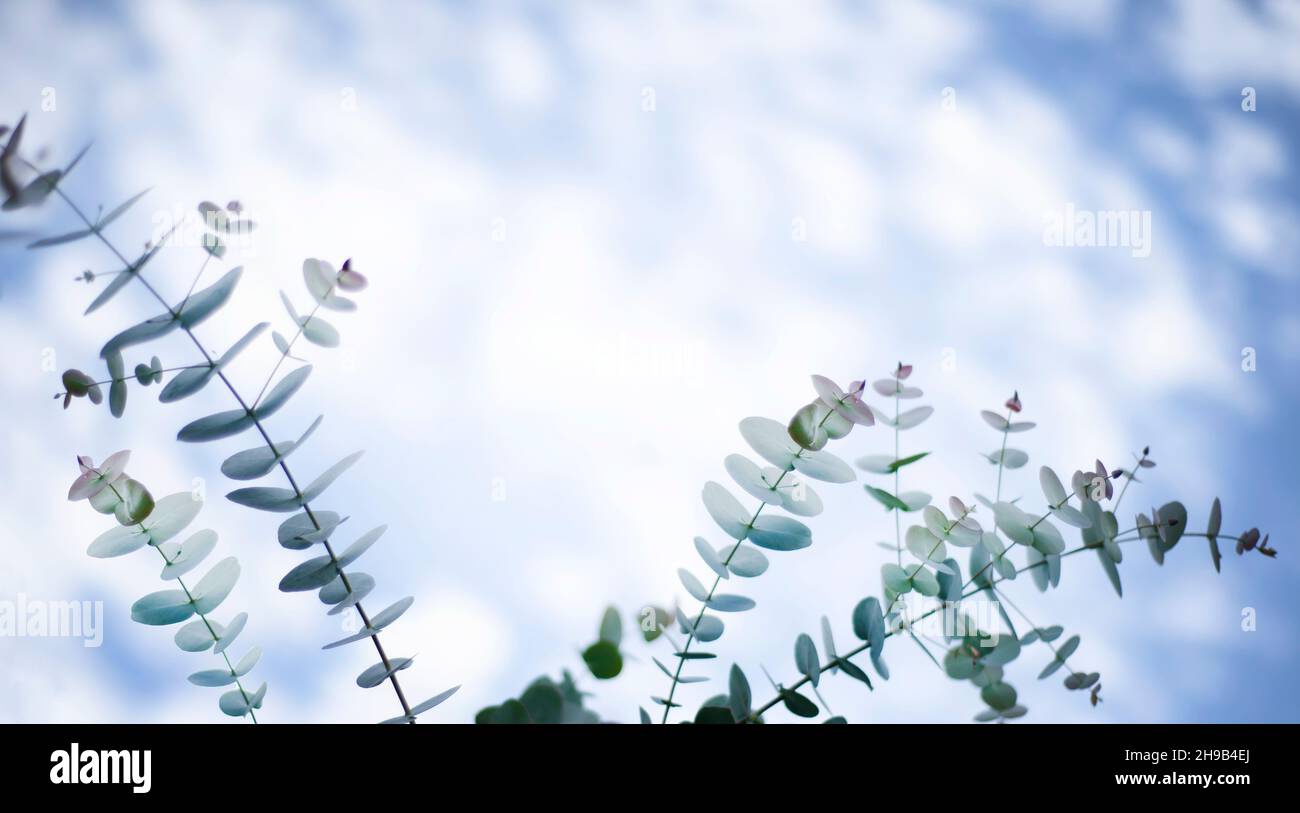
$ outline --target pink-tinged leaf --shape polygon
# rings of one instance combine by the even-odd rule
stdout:
[[[351,266],[351,259],[347,259],[344,263],[338,275],[337,282],[339,288],[346,291],[353,292],[361,291],[368,286],[368,279],[362,274],[354,270]]]
[[[824,376],[818,375],[812,375],[812,384],[819,397],[828,405],[832,405],[844,398],[845,394],[834,381]]]

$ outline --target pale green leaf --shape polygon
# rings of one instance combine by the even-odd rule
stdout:
[[[236,267],[225,274],[212,285],[193,294],[185,301],[178,314],[177,319],[183,327],[190,329],[203,322],[227,302],[242,275],[242,268]]]
[[[165,581],[178,578],[190,571],[204,560],[216,546],[218,538],[216,532],[211,530],[200,530],[180,545],[177,552],[168,556],[170,563],[163,566],[160,578]]]
[[[795,651],[796,667],[800,673],[807,677],[814,687],[819,686],[820,668],[817,650],[815,644],[810,636],[806,634],[801,634],[796,638]]]
[[[211,568],[191,591],[194,598],[194,606],[197,611],[204,614],[209,613],[224,601],[236,584],[240,573],[240,568],[236,557],[227,557]]]
[[[311,365],[305,365],[288,373],[277,382],[254,409],[259,420],[272,415],[285,405],[292,396],[302,387],[312,370]]]
[[[198,419],[188,424],[179,431],[177,437],[181,442],[203,442],[221,439],[238,434],[253,425],[253,418],[244,410],[240,409],[221,412]]]
[[[296,441],[284,441],[276,442],[273,448],[264,444],[255,448],[239,452],[226,459],[221,466],[222,473],[230,479],[239,480],[249,480],[258,478],[270,472],[281,460],[286,458],[302,445],[321,423],[323,416],[319,416]]]
[[[186,620],[194,614],[195,608],[186,594],[179,590],[164,590],[151,593],[133,603],[130,612],[132,620],[148,625],[169,625]]]

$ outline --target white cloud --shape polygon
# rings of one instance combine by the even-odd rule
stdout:
[[[1227,93],[1236,94],[1248,85],[1264,92],[1265,104],[1269,94],[1275,90],[1294,97],[1300,94],[1300,53],[1293,46],[1300,34],[1300,9],[1285,0],[1267,0],[1261,3],[1181,3],[1173,5],[1172,19],[1160,27],[1157,40],[1162,46],[1171,67],[1182,80],[1186,89],[1196,95],[1211,96]]]

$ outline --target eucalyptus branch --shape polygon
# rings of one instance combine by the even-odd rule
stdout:
[[[241,395],[223,371],[219,370],[211,354],[189,326],[182,326],[183,331],[203,357],[208,368],[214,370],[217,377],[236,401],[273,455],[279,456],[279,452],[261,420]],[[415,720],[395,671],[376,630],[371,638],[402,708],[403,714],[413,724]],[[317,532],[325,530],[298,485],[286,461],[281,457],[278,465]],[[183,306],[173,308],[137,269],[131,273],[165,309],[173,320],[179,320]],[[321,542],[348,594],[354,593],[351,584],[326,536]],[[354,606],[366,630],[373,630],[371,619],[359,600]],[[94,233],[121,261],[128,262],[100,230]],[[60,190],[56,189],[57,193],[89,227],[89,222],[79,208]],[[202,261],[205,267],[211,255]]]
[[[248,707],[248,713],[253,725],[258,723],[253,702],[254,695],[249,693],[242,684],[240,677],[236,676],[233,682],[242,699]],[[196,612],[196,616],[203,622],[204,627],[215,644],[220,642],[221,638],[217,632],[207,614],[202,612]],[[177,584],[191,603],[195,603],[196,599],[193,593],[181,577],[177,577]],[[229,672],[233,675],[238,675],[234,664],[230,660],[227,650],[222,650],[221,655]],[[176,564],[175,560],[171,559],[159,548],[155,547],[167,566],[172,566]],[[136,527],[143,529],[143,524]]]
[[[198,565],[216,546],[216,534],[211,531],[200,531],[181,544],[169,542],[198,515],[203,503],[194,494],[182,492],[155,501],[146,488],[124,472],[130,453],[125,451],[110,456],[97,468],[88,457],[78,457],[81,474],[69,489],[69,500],[88,500],[97,512],[115,515],[119,525],[98,537],[89,547],[88,554],[99,559],[124,555],[147,545],[153,547],[165,562],[160,578],[176,581],[181,591],[167,590],[152,593],[132,604],[131,619],[147,625],[169,625],[197,615],[198,621],[189,623],[176,634],[177,647],[188,652],[209,651],[221,656],[225,670],[204,670],[190,675],[190,682],[200,686],[235,685],[236,690],[223,694],[218,705],[229,716],[248,716],[255,725],[258,721],[255,710],[262,706],[266,685],[250,693],[240,679],[253,669],[260,658],[261,648],[253,648],[236,664],[231,662],[227,651],[245,625],[247,614],[241,612],[225,628],[210,618],[210,613],[226,599],[239,575],[239,562],[232,556],[216,564],[192,590],[182,576]]]
[[[681,682],[681,672],[697,634],[697,630],[704,617],[707,607],[714,598],[717,589],[722,579],[722,575],[715,575],[713,583],[702,603],[701,608],[688,628],[684,647],[680,649],[675,670],[670,676],[671,681],[670,690],[664,703],[664,710],[661,723],[667,723],[671,710],[674,706],[674,699],[676,688]],[[752,530],[766,503],[760,503],[746,524],[746,528]],[[722,562],[723,567],[728,567],[739,546],[739,542]],[[779,487],[787,472],[782,472],[773,484],[773,490]]]
[[[206,363],[163,368],[155,370],[143,365],[139,366],[143,369],[132,376],[112,377],[102,380],[93,380],[88,376],[83,379],[77,379],[69,389],[55,394],[53,398],[57,400],[68,396],[79,397],[86,395],[89,389],[120,382],[125,383],[129,382],[130,378],[136,378],[141,385],[146,386],[153,382],[149,375],[157,375],[194,369],[206,369],[210,365]],[[92,397],[96,404],[100,401]]]
[[[235,268],[205,290],[193,292],[210,259],[226,252],[221,235],[235,228],[252,228],[251,221],[235,220],[210,202],[199,206],[209,232],[204,235],[205,260],[180,305],[172,307],[140,271],[166,241],[162,239],[133,264],[104,234],[104,228],[139,198],[140,194],[93,222],[57,185],[67,171],[40,174],[37,201],[50,193],[58,195],[86,227],[83,231],[35,242],[33,248],[60,244],[93,234],[126,268],[90,306],[94,310],[134,278],[166,309],[164,314],[117,334],[100,352],[111,372],[110,406],[115,416],[122,414],[126,393],[121,350],[180,328],[206,362],[183,371],[163,390],[161,401],[177,400],[200,390],[212,377],[220,380],[240,408],[190,422],[177,437],[183,441],[217,440],[254,427],[265,447],[238,453],[223,464],[222,471],[235,479],[253,479],[279,467],[291,489],[251,488],[232,491],[227,497],[250,507],[276,512],[303,511],[280,526],[280,543],[299,550],[320,543],[327,555],[306,561],[281,580],[282,591],[320,589],[322,602],[335,605],[333,612],[354,607],[364,627],[360,632],[327,645],[326,649],[370,637],[381,661],[356,680],[364,689],[389,681],[404,712],[389,722],[415,722],[415,717],[449,697],[459,686],[415,706],[408,703],[396,673],[410,665],[411,659],[390,660],[380,640],[379,632],[402,615],[414,599],[404,598],[372,618],[360,602],[374,585],[368,575],[362,585],[344,567],[361,555],[385,531],[383,526],[367,533],[339,557],[330,542],[334,531],[343,520],[332,514],[325,522],[310,503],[359,457],[359,452],[333,466],[304,489],[300,487],[284,458],[306,438],[306,434],[296,443],[273,444],[263,420],[278,409],[299,389],[312,368],[302,367],[285,376],[268,395],[264,389],[251,407],[223,372],[226,364],[266,327],[259,324],[218,360],[213,357],[192,329],[226,303],[242,271]],[[355,304],[336,293],[336,289],[361,290],[367,280],[345,263],[341,272],[318,260],[304,262],[304,280],[317,305],[337,310],[355,310]],[[320,346],[331,347],[338,343],[337,331],[313,314],[305,320],[298,318],[288,297],[281,295],[301,334]],[[83,375],[65,375],[65,403],[74,394],[87,394],[98,403],[96,382]],[[5,148],[6,161],[16,154],[24,118]],[[139,378],[160,381],[163,371],[156,358]],[[239,211],[233,203],[227,210],[237,216]]]
[[[1040,628],[1013,601],[1001,584],[1028,572],[1043,592],[1058,583],[1061,561],[1087,549],[1096,552],[1117,592],[1121,590],[1116,565],[1122,558],[1120,545],[1145,538],[1157,563],[1183,536],[1208,538],[1217,569],[1220,508],[1217,499],[1211,511],[1209,529],[1204,533],[1186,532],[1186,510],[1177,502],[1162,507],[1149,519],[1139,514],[1137,526],[1120,532],[1113,511],[1105,510],[1099,501],[1114,497],[1110,482],[1121,474],[1109,471],[1098,461],[1095,473],[1075,472],[1068,492],[1051,468],[1041,467],[1039,480],[1049,508],[1039,517],[1030,516],[1010,502],[994,501],[981,500],[995,511],[995,528],[984,532],[961,500],[950,499],[952,518],[928,503],[921,509],[925,524],[907,529],[905,546],[920,561],[902,568],[892,563],[883,566],[885,610],[875,596],[861,600],[852,613],[853,630],[862,643],[839,655],[826,617],[821,622],[827,660],[822,664],[810,636],[801,633],[795,644],[795,664],[802,676],[788,686],[774,683],[775,697],[751,709],[749,685],[738,665],[731,668],[728,723],[755,721],[779,703],[798,716],[816,717],[819,709],[798,691],[809,685],[817,696],[820,675],[841,670],[872,687],[866,673],[850,659],[868,651],[882,679],[889,677],[880,659],[885,641],[903,631],[951,678],[974,682],[989,707],[976,716],[979,721],[1010,720],[1027,714],[1012,686],[1003,680],[1003,666],[1016,658],[1023,647],[1042,639],[1054,656],[1038,676],[1042,680],[1063,666],[1070,672],[1064,683],[1068,690],[1087,690],[1093,706],[1100,702],[1100,674],[1075,671],[1069,661],[1080,643],[1077,634],[1059,645],[1052,643],[1063,631],[1061,627]],[[958,642],[939,662],[923,639],[930,639],[916,625],[939,612],[957,611],[964,600],[985,590],[993,599],[1011,633],[1004,635],[982,633],[968,617],[951,627],[945,614],[944,637]],[[1000,469],[1024,466],[1029,456],[1007,446],[1007,435],[1033,428],[1032,422],[1012,423],[1010,416],[1022,410],[1017,394],[1007,402],[1008,417],[986,411],[983,418],[1003,435],[1000,451],[985,456]],[[1254,549],[1271,558],[1277,554],[1254,528],[1236,537],[1238,554]],[[914,592],[939,601],[913,619],[907,609],[894,613],[905,593]],[[944,553],[945,543],[971,548],[970,579],[962,583],[959,564]],[[1081,530],[1082,545],[1068,549],[1051,518]],[[1019,638],[1001,605],[1005,604],[1034,628]],[[1027,549],[1029,564],[1016,568],[1005,555],[1016,545]],[[868,457],[859,463],[870,471],[880,470],[881,460]],[[1150,469],[1149,450],[1145,450],[1137,466]],[[723,722],[712,714],[696,722]],[[1004,547],[998,534],[1005,534],[1010,543]],[[1069,505],[1077,497],[1079,509]]]
[[[667,723],[672,708],[676,689],[682,682],[681,673],[692,645],[696,638],[698,628],[723,579],[722,573],[718,573],[702,602],[701,608],[686,631],[687,637],[684,645],[678,652],[676,668],[670,676],[671,680],[670,690],[666,699],[661,723]],[[746,536],[753,531],[755,524],[767,503],[760,502],[744,527]],[[736,553],[740,548],[741,538],[722,561],[722,568],[729,567]],[[772,484],[771,489],[775,493],[793,468],[782,471]],[[816,423],[816,430],[823,431],[825,423],[835,412],[831,409]],[[800,448],[793,459],[801,459],[807,450]]]
[[[1130,484],[1136,479],[1136,469],[1124,472],[1125,476],[1125,482],[1121,489],[1119,496],[1115,500],[1112,510],[1116,512],[1126,493]],[[1157,465],[1149,459],[1150,446],[1143,448],[1142,455],[1137,461],[1136,468],[1150,468]]]
[[[665,708],[660,723],[668,722],[679,684],[698,681],[682,676],[684,664],[691,656],[691,647],[697,639],[708,641],[721,636],[724,626],[719,618],[706,616],[706,611],[739,612],[752,608],[755,602],[742,596],[719,596],[716,592],[722,580],[733,574],[755,578],[767,569],[767,559],[754,547],[741,547],[747,541],[769,550],[788,551],[810,546],[812,533],[804,524],[787,517],[761,517],[767,504],[779,505],[792,514],[811,516],[821,512],[820,500],[802,480],[791,488],[783,488],[793,471],[828,482],[848,482],[854,478],[852,468],[823,449],[831,439],[845,437],[855,425],[872,426],[875,417],[859,397],[866,383],[854,381],[846,392],[821,375],[812,377],[818,398],[798,411],[787,427],[763,418],[749,418],[741,422],[741,433],[758,454],[774,466],[765,471],[741,455],[732,455],[726,461],[728,472],[743,490],[760,500],[758,508],[748,515],[734,496],[718,483],[707,483],[703,492],[705,506],[722,529],[736,541],[729,550],[717,551],[704,539],[696,538],[696,550],[716,576],[708,591],[688,570],[678,571],[684,586],[702,605],[693,621],[678,609],[678,621],[686,638],[684,646],[674,654],[679,659],[674,670],[654,661],[671,681],[667,698],[652,698]]]
[[[1002,482],[1002,476],[1004,469],[1007,444],[1009,433],[1009,428],[1012,412],[1010,408],[1004,421],[1007,425],[1002,429],[1002,445],[998,456],[997,473],[997,479],[995,495],[995,502],[1000,502],[1000,497]]]

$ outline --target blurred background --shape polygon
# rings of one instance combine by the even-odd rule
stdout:
[[[581,666],[603,609],[687,600],[675,569],[702,572],[691,538],[724,542],[698,497],[706,479],[729,484],[722,458],[747,450],[736,424],[750,414],[785,420],[813,395],[809,374],[873,380],[905,361],[936,415],[902,437],[902,453],[933,453],[903,472],[903,488],[963,497],[994,491],[997,436],[978,416],[1018,391],[1035,431],[1014,437],[1031,462],[1004,477],[1003,492],[1040,508],[1037,467],[1127,466],[1145,444],[1159,465],[1130,490],[1119,518],[1180,498],[1201,531],[1214,496],[1223,498],[1225,532],[1271,531],[1279,558],[1227,556],[1216,575],[1203,539],[1186,539],[1157,567],[1142,545],[1127,547],[1120,600],[1092,555],[1066,558],[1060,589],[1041,595],[1022,577],[1010,594],[1035,621],[1083,637],[1073,664],[1102,674],[1102,705],[1036,676],[1050,655],[1033,646],[1007,671],[1033,721],[1296,721],[1297,557],[1285,513],[1295,503],[1297,443],[1300,5],[1289,2],[1062,2],[544,3],[0,3],[0,122],[28,115],[25,145],[55,166],[95,143],[62,188],[91,212],[153,188],[109,233],[127,255],[204,200],[238,200],[260,228],[221,265],[247,269],[231,305],[197,331],[208,346],[223,349],[262,319],[287,330],[278,289],[305,306],[302,259],[353,260],[371,281],[357,313],[338,316],[342,347],[305,351],[317,366],[305,389],[271,423],[275,435],[295,438],[318,413],[326,419],[293,466],[307,478],[357,448],[369,452],[319,504],[352,516],[352,535],[386,521],[390,531],[363,564],[378,579],[374,610],[408,593],[417,603],[384,637],[389,654],[418,657],[402,678],[412,699],[464,684],[428,721],[468,722],[479,708],[519,694],[536,675],[572,669],[601,717],[628,722],[668,685],[649,657],[670,658],[666,643],[628,642],[623,676],[598,683]],[[214,692],[184,681],[211,658],[176,651],[169,631],[131,623],[130,602],[161,585],[143,556],[93,561],[84,549],[112,520],[64,499],[79,455],[133,449],[130,471],[158,495],[204,487],[209,497],[200,519],[243,564],[243,578],[221,612],[250,611],[240,646],[263,646],[264,722],[379,720],[397,713],[391,691],[353,685],[375,654],[367,643],[323,653],[318,646],[347,634],[311,595],[277,593],[277,580],[304,556],[275,544],[279,517],[229,504],[219,464],[252,436],[191,447],[173,439],[187,421],[233,405],[217,386],[176,405],[134,386],[123,420],[80,399],[65,412],[52,399],[68,366],[103,374],[97,351],[109,336],[159,310],[138,285],[87,318],[81,313],[100,289],[73,277],[119,267],[93,240],[28,252],[25,243],[78,225],[57,199],[0,220],[0,375],[4,439],[0,461],[0,599],[104,601],[103,646],[56,638],[0,637],[0,721],[222,721]],[[692,671],[715,678],[677,693],[692,707],[720,690],[733,660],[766,698],[760,666],[792,682],[794,638],[827,616],[847,650],[852,606],[879,588],[893,521],[861,488],[888,480],[860,472],[858,483],[816,487],[826,504],[809,550],[773,556],[767,575],[734,588],[758,600],[756,611],[730,617],[715,660]],[[913,644],[885,648],[893,678],[872,691],[841,675],[821,684],[829,706],[856,722],[969,720],[982,706],[975,688],[946,679]],[[1143,245],[1057,246],[1044,231],[1068,210],[1149,216]],[[191,238],[161,251],[146,273],[170,299],[182,297],[204,255]],[[230,369],[237,386],[257,390],[276,353],[267,337]],[[891,431],[877,425],[835,443],[840,457],[893,452]],[[176,337],[127,354],[128,367],[156,352],[166,367],[194,363],[193,349]]]

